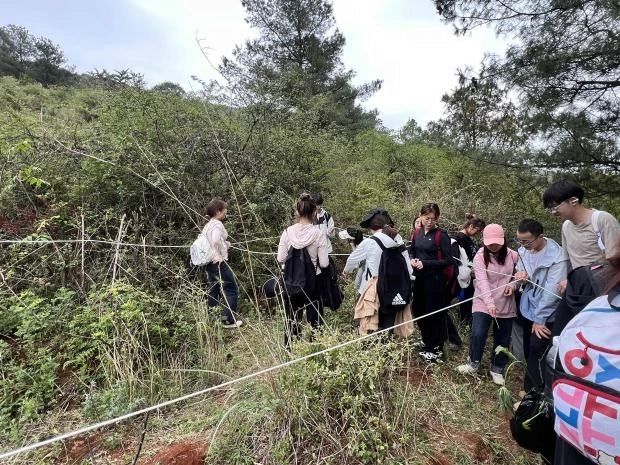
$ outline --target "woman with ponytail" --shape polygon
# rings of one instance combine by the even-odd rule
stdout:
[[[277,261],[286,266],[287,260],[294,249],[300,250],[306,249],[316,274],[320,274],[320,269],[329,266],[328,247],[326,237],[319,228],[315,226],[317,203],[309,193],[303,193],[296,202],[296,223],[286,229],[282,234],[278,245]],[[321,290],[316,288],[309,292],[302,292],[298,295],[290,295],[286,307],[286,324],[285,345],[289,348],[291,337],[299,338],[301,334],[301,323],[304,307],[306,311],[306,316],[313,329],[317,329],[323,322],[323,306],[322,301],[319,297]]]

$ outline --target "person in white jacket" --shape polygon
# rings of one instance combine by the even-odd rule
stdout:
[[[317,206],[315,201],[310,194],[304,193],[299,198],[296,205],[297,222],[285,230],[280,237],[277,255],[277,261],[282,264],[286,262],[290,249],[306,249],[316,269],[316,275],[320,274],[321,270],[329,265],[329,260],[325,235],[314,223],[316,218]],[[291,296],[286,306],[286,318],[287,330],[285,336],[285,345],[289,347],[291,337],[299,338],[301,334],[300,323],[302,319],[304,307],[306,311],[306,316],[313,329],[319,328],[323,322],[323,300],[319,298],[320,290],[316,289],[312,295]]]
[[[376,241],[366,237],[357,247],[348,258],[343,271],[345,275],[354,271],[364,262],[364,268],[358,287],[358,296],[363,293],[371,278],[378,276],[382,253],[382,249]],[[360,224],[361,227],[369,229],[373,236],[379,239],[387,249],[405,244],[402,237],[393,228],[394,224],[387,211],[382,209],[375,209],[370,212]],[[393,326],[394,322],[394,315],[388,315],[380,314],[379,327],[381,329]],[[413,274],[413,270],[407,250],[403,250],[403,253],[410,278]],[[391,235],[385,233],[386,229]],[[386,320],[387,317],[391,321]]]
[[[227,213],[227,203],[220,199],[213,199],[207,206],[207,215],[211,218],[202,230],[213,250],[213,260],[205,266],[209,282],[208,301],[209,307],[221,307],[221,323],[224,328],[233,328],[241,326],[243,322],[235,317],[239,293],[238,285],[233,272],[227,262],[228,258],[228,251],[231,245],[227,239],[228,234],[222,222],[225,218]]]
[[[317,207],[316,219],[315,221],[319,228],[325,236],[326,240],[328,253],[333,253],[333,247],[330,240],[335,237],[335,224],[332,215],[323,208],[323,196],[319,193],[312,194],[312,196],[316,203]]]

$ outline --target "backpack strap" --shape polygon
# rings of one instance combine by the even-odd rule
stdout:
[[[422,228],[415,228],[412,233],[411,241],[414,242],[415,242],[415,238],[416,238],[418,234],[421,229]]]
[[[444,257],[443,253],[441,249],[441,236],[442,230],[439,228],[437,228],[434,235],[434,240],[437,250],[437,256],[438,260],[442,260]]]
[[[386,250],[387,249],[384,245],[381,240],[374,236],[370,236],[369,238],[378,244],[382,251],[382,252]],[[366,271],[366,279],[368,279],[372,278],[372,273],[371,273],[369,268],[367,266]]]
[[[598,226],[598,220],[600,212],[599,210],[593,209],[592,210],[591,223],[594,231],[597,237],[597,243],[601,251],[605,251],[605,245],[602,239],[602,234]]]
[[[378,244],[382,251],[382,252],[386,250],[388,250],[387,249],[381,240],[374,236],[370,236],[370,239],[374,241]]]

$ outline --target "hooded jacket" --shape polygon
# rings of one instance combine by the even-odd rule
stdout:
[[[314,265],[317,265],[317,260],[320,267],[324,268],[329,265],[329,260],[327,248],[326,237],[316,225],[308,224],[296,223],[285,230],[281,235],[278,247],[277,261],[281,263],[285,262],[290,248],[301,249],[306,248]],[[317,274],[321,272],[317,266]]]
[[[358,292],[360,294],[365,290],[370,278],[378,275],[382,252],[381,247],[373,240],[369,238],[365,238],[357,247],[348,258],[344,270],[345,273],[350,273],[356,269],[365,260],[365,270],[359,283]],[[387,248],[396,247],[405,243],[399,234],[393,239],[381,231],[373,233],[383,244]],[[408,253],[405,249],[403,253],[410,277],[413,272]]]
[[[558,283],[567,277],[569,262],[567,254],[557,242],[546,237],[546,246],[535,255],[523,247],[518,248],[520,258],[517,264],[517,271],[524,271],[528,274],[529,280],[537,284],[536,286],[529,282],[523,286],[520,304],[520,311],[523,316],[534,323],[542,325],[548,322],[553,322],[555,310],[561,299],[556,296]],[[531,270],[532,257],[538,254],[536,268]]]

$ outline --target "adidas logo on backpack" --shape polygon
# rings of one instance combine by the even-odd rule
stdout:
[[[386,247],[380,239],[372,235],[370,239],[375,241],[382,250],[378,273],[377,290],[380,306],[380,312],[386,314],[391,314],[403,309],[406,305],[411,296],[411,280],[406,261],[402,253],[406,250],[404,244],[400,244],[394,247]]]

